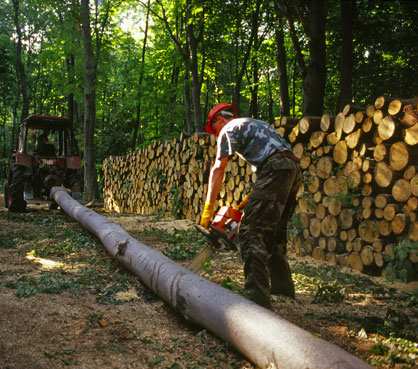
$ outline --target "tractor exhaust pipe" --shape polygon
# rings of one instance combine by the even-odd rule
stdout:
[[[231,344],[259,368],[271,369],[373,369],[369,365],[335,345],[316,337],[268,310],[183,268],[157,251],[134,239],[120,226],[111,222],[106,218],[81,205],[70,196],[63,187],[54,187],[51,191],[51,196],[68,215],[75,219],[101,240],[107,251],[133,273],[138,276],[141,281],[186,318],[204,327]]]

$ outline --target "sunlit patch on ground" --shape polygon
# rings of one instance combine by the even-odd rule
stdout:
[[[32,251],[26,254],[26,259],[37,264],[40,264],[42,270],[47,270],[60,269],[64,268],[64,263],[55,261],[54,260],[42,258],[34,256],[34,252],[32,249]]]

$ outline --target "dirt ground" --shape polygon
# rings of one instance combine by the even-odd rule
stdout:
[[[2,208],[0,214],[0,369],[46,369],[75,368],[79,369],[176,368],[254,368],[251,364],[231,347],[200,327],[186,322],[133,276],[120,268],[105,252],[101,245],[75,222],[60,211],[48,211],[39,207],[24,214],[10,214]],[[306,259],[290,258],[297,289],[297,301],[274,297],[274,312],[326,340],[333,342],[379,369],[418,368],[418,283],[402,284],[390,284],[382,279],[368,277]],[[164,219],[149,217],[108,215],[112,220],[120,223],[134,236],[184,265],[188,264],[193,256],[205,243],[189,221]],[[235,252],[219,252],[204,264],[201,274],[213,281],[238,293],[243,290],[242,266]]]

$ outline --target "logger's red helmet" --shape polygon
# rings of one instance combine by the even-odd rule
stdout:
[[[207,133],[211,134],[215,134],[215,132],[212,126],[212,124],[215,118],[218,113],[224,110],[230,111],[233,115],[234,117],[236,116],[234,107],[232,104],[228,103],[220,103],[216,105],[209,111],[208,116],[204,129]]]

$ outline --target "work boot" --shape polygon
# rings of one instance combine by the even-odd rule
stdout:
[[[295,299],[295,291],[294,284],[291,277],[289,281],[285,281],[278,283],[277,280],[274,284],[272,280],[271,293],[273,295],[280,295],[289,297],[293,299]]]
[[[293,298],[295,298],[295,290],[294,283],[292,279],[290,268],[285,256],[284,257],[274,256],[270,265],[271,287],[270,292],[274,295],[281,295]]]
[[[261,306],[271,310],[272,308],[270,298],[270,296],[267,296],[260,291],[256,289],[245,289],[243,293],[244,296],[250,300]]]

